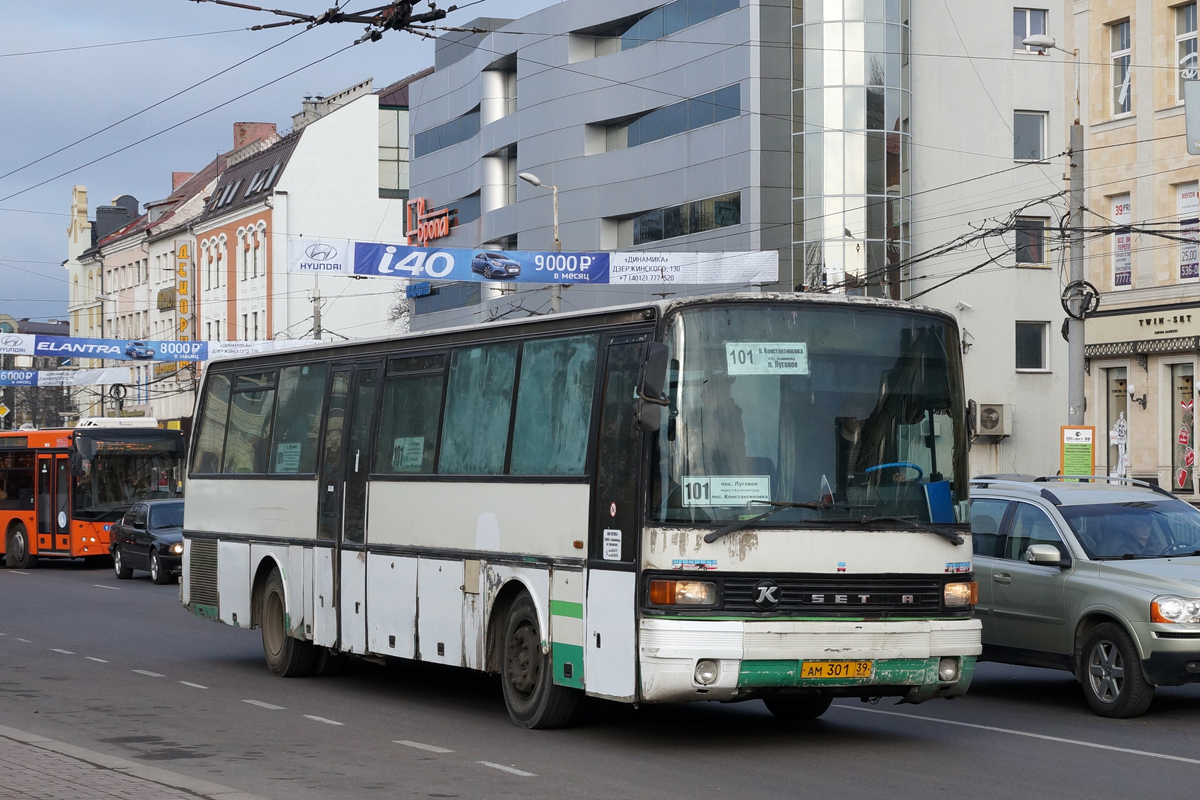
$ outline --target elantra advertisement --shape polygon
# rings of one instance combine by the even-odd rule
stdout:
[[[138,362],[179,361],[205,361],[312,344],[301,340],[240,341],[230,342],[204,341],[98,339],[26,334],[11,334],[0,337],[0,346],[5,354],[76,359],[101,359]]]

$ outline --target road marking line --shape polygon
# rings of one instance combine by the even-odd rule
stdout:
[[[18,637],[17,636],[17,640],[26,643],[32,643],[31,640],[25,639]]]
[[[511,767],[487,761],[478,761],[479,764],[511,774],[523,777],[537,777],[536,774],[528,772]]]
[[[1090,748],[1200,765],[1200,759],[1190,758],[1127,748],[1018,730],[951,720],[933,718],[920,715],[876,709],[860,708],[854,706],[836,705],[832,708],[908,718],[929,722],[982,730]]]
[[[249,699],[246,699],[242,702],[270,710],[286,710],[285,707],[275,705],[261,701]]]
[[[101,659],[93,657],[84,657],[88,660],[91,660],[95,662],[102,663],[109,663],[108,661]]]
[[[69,651],[64,649],[52,648],[51,647],[51,651],[54,652],[67,655],[75,655],[74,651]]]
[[[165,675],[151,671],[135,669],[132,672],[146,676],[150,677],[157,678],[165,677]]]
[[[407,740],[394,740],[394,743],[434,753],[438,753],[442,754],[455,752],[452,750],[431,745]]]
[[[32,573],[13,570],[8,570],[11,574],[25,575],[29,575]]]
[[[5,636],[8,634],[0,633],[0,636]]]
[[[203,689],[207,689],[208,687],[196,683],[180,680],[182,681],[178,681],[180,684],[194,688]]]
[[[311,720],[330,725],[338,726],[342,726],[343,723],[318,716],[304,714],[304,717]]]
[[[110,586],[98,584],[93,584],[94,587],[120,591],[121,589],[117,587]]]

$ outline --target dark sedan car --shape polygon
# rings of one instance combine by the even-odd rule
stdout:
[[[130,579],[135,569],[148,569],[154,584],[173,583],[181,572],[183,547],[182,531],[184,502],[177,500],[154,500],[135,504],[111,529],[111,553],[117,578]]]
[[[488,279],[509,279],[519,277],[521,269],[519,263],[500,252],[480,252],[473,258],[471,267],[473,271],[479,273]]]

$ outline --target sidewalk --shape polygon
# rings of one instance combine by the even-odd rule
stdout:
[[[0,797],[15,800],[194,800],[201,797],[210,800],[263,800],[255,796],[213,783],[91,751],[26,732],[0,726]]]

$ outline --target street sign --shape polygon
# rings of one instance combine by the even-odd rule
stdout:
[[[10,409],[2,403],[0,403],[0,419],[4,418],[10,413]]]
[[[1095,426],[1061,426],[1060,451],[1060,474],[1079,476],[1094,475],[1095,455]]]
[[[1191,155],[1200,155],[1200,80],[1184,80],[1183,84],[1184,90],[1186,131],[1187,139],[1187,152]]]

